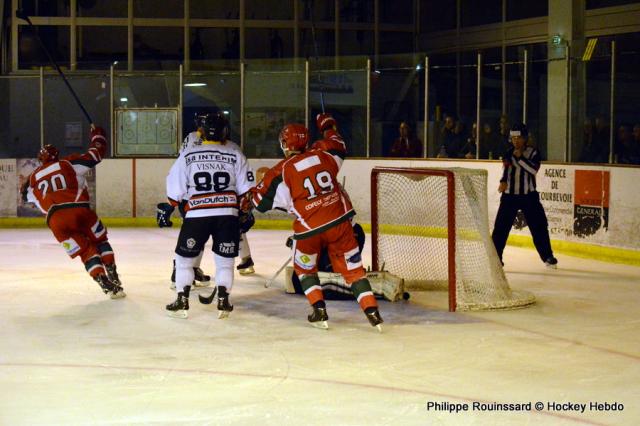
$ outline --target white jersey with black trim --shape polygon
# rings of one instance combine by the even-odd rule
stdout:
[[[247,192],[255,183],[254,176],[243,153],[228,143],[223,144],[216,142],[205,141],[198,145],[185,148],[173,165],[166,179],[167,193],[168,198],[174,202],[179,203],[183,200],[187,201],[186,208],[186,218],[229,215],[238,216],[238,196]]]

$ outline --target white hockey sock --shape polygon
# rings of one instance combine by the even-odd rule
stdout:
[[[195,275],[193,268],[195,264],[197,257],[193,258],[187,258],[176,254],[176,292],[183,292],[185,287],[191,285],[194,279]]]
[[[194,259],[193,263],[193,267],[200,267],[200,266],[204,252],[204,250],[202,250]]]
[[[251,256],[251,253],[246,233],[241,233],[240,235],[239,246],[239,257],[240,259],[244,259]]]
[[[214,254],[214,261],[216,266],[215,281],[216,285],[226,287],[228,293],[230,294],[234,279],[234,258],[228,258],[224,257]]]

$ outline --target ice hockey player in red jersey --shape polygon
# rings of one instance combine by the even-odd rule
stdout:
[[[258,211],[263,212],[273,209],[282,209],[295,215],[293,226],[293,255],[295,272],[300,277],[301,285],[313,311],[307,318],[315,327],[328,329],[328,315],[318,275],[318,257],[323,249],[327,248],[334,272],[341,273],[371,324],[381,331],[382,318],[379,313],[377,303],[365,274],[360,253],[350,220],[355,214],[350,201],[338,184],[337,175],[344,159],[345,149],[307,149],[309,134],[307,128],[300,124],[288,124],[281,130],[279,139],[285,158],[268,171],[252,193],[251,202]]]
[[[80,257],[91,277],[100,285],[101,289],[113,299],[121,298],[125,296],[116,268],[114,253],[107,237],[107,230],[90,206],[90,200],[85,178],[85,174],[99,163],[105,154],[107,143],[104,130],[98,126],[91,129],[91,140],[89,150],[83,154],[74,154],[60,159],[58,149],[52,145],[45,145],[38,154],[38,159],[42,164],[29,176],[28,185],[23,191],[23,198],[37,205],[46,215],[47,225],[71,258]]]

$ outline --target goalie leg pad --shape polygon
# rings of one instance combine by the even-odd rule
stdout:
[[[400,300],[404,293],[404,280],[388,272],[383,272],[371,271],[366,274],[368,280],[375,295],[384,297],[387,300],[394,302]]]
[[[195,274],[193,269],[196,258],[183,257],[183,256],[176,254],[175,260],[176,270],[176,292],[184,292],[185,287],[190,286],[194,279]]]

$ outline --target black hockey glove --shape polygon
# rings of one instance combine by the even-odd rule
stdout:
[[[171,215],[175,209],[175,208],[168,203],[158,203],[157,206],[157,216],[156,218],[157,224],[160,228],[165,227],[171,227],[173,224],[170,219]]]
[[[289,236],[286,241],[285,245],[287,246],[285,247],[292,248],[293,244],[293,238],[290,236]]]
[[[245,213],[245,212],[240,211],[239,214],[239,223],[240,233],[244,233],[248,232],[255,223],[255,218],[251,211]]]
[[[179,204],[178,206],[179,212],[182,218],[184,219],[186,214],[186,210],[185,209],[188,202],[187,200],[182,200]]]

